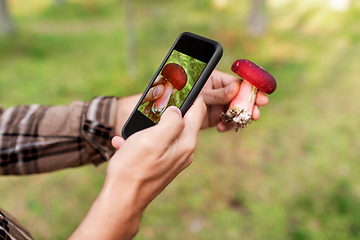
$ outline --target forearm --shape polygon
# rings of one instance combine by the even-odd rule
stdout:
[[[93,204],[85,218],[69,239],[71,240],[78,239],[105,239],[103,240],[120,239],[125,240],[132,239],[138,231],[141,217],[144,207],[140,207],[138,204],[138,199],[135,188],[127,188],[120,186],[112,186],[105,184],[102,190]]]
[[[193,159],[193,153],[195,149],[197,136],[206,111],[205,105],[201,96],[196,101],[185,117],[183,118],[180,110],[175,107],[168,108],[164,113],[158,125],[140,132],[130,137],[114,155],[108,164],[107,171],[106,180],[100,193],[83,221],[78,228],[69,239],[132,239],[137,233],[141,216],[148,204],[163,191],[170,182],[183,170],[190,165]]]
[[[65,168],[78,166],[90,163],[98,164],[109,159],[114,152],[110,142],[114,132],[115,123],[117,108],[117,103],[116,98],[112,98],[98,97],[89,102],[74,101],[68,106],[41,106],[36,104],[14,107],[7,109],[0,109],[0,175],[15,174],[29,174],[47,172]]]

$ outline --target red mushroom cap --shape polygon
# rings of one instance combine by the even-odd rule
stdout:
[[[261,91],[265,93],[270,94],[274,92],[276,88],[277,84],[276,81],[273,76],[266,71],[266,70],[252,62],[248,60],[244,59],[239,59],[234,62],[231,68],[231,70],[246,80],[251,84],[253,85]]]
[[[178,91],[182,90],[185,86],[187,82],[187,75],[183,67],[178,64],[174,63],[168,63],[162,70],[161,75],[171,83]]]

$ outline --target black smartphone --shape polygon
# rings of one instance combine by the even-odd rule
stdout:
[[[195,100],[220,59],[223,52],[221,44],[213,40],[188,32],[180,34],[170,49],[159,68],[150,82],[136,106],[122,129],[122,135],[125,139],[136,132],[152,126],[158,123],[163,112],[169,106],[177,106],[181,110],[183,117],[187,111]],[[146,101],[146,97],[150,90],[155,88],[159,84],[164,84],[164,89],[163,94],[157,99],[153,101]]]

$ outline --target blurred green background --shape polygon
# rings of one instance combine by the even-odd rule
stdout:
[[[97,95],[114,95],[123,96],[143,91],[176,37],[183,31],[190,31],[219,41],[224,46],[224,55],[217,68],[229,73],[232,62],[239,58],[247,58],[257,63],[274,75],[278,82],[278,89],[270,97],[270,103],[261,110],[261,118],[242,131],[220,134],[214,129],[201,131],[193,164],[176,179],[146,210],[136,239],[314,239],[360,239],[360,145],[358,116],[360,116],[359,86],[360,26],[360,2],[353,0],[349,9],[336,8],[334,0],[266,0],[266,6],[259,7],[260,18],[254,18],[251,0],[190,0],[176,1],[154,0],[119,1],[111,0],[67,0],[62,5],[50,0],[9,0],[8,5],[15,28],[15,34],[0,38],[0,102],[4,108],[19,104],[39,103],[47,105],[68,104],[73,100],[88,100]],[[15,215],[30,230],[36,239],[65,239],[77,227],[101,188],[105,176],[106,164],[96,168],[91,166],[32,176],[0,177],[0,206]]]

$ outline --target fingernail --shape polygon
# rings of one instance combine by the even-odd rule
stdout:
[[[232,82],[231,84],[226,87],[225,92],[226,94],[230,94],[232,92],[233,84]]]
[[[182,115],[181,110],[178,108],[174,106],[170,106],[167,108],[170,108],[175,111],[179,113],[181,115]]]
[[[153,94],[154,97],[158,97],[160,95],[161,91],[160,87],[161,88],[160,84],[159,86],[158,86],[154,89]]]

